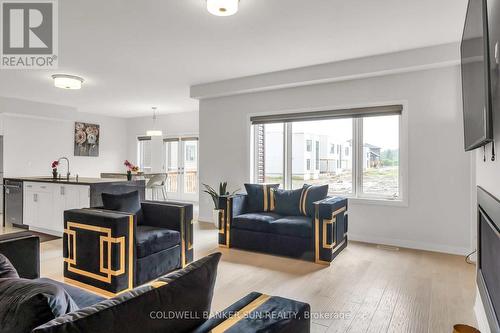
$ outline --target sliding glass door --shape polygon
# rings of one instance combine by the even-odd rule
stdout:
[[[166,188],[169,199],[185,201],[198,201],[198,137],[179,137],[177,138],[168,138],[164,139],[165,160],[164,167],[167,177]]]

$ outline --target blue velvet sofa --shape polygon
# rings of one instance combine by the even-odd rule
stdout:
[[[245,333],[257,332],[306,333],[310,332],[310,308],[308,304],[284,298],[266,295],[254,291],[219,313],[211,313],[211,305],[218,264],[221,254],[215,253],[194,262],[182,269],[161,277],[148,284],[140,286],[109,299],[67,284],[45,278],[39,278],[39,237],[28,232],[0,236],[0,333],[134,333],[141,332],[164,333],[172,332],[181,333],[236,332]]]
[[[280,190],[274,185],[265,185],[245,184],[248,193],[221,197],[219,204],[219,247],[227,247],[278,255],[301,259],[327,265],[347,246],[348,217],[347,213],[348,203],[347,198],[337,197],[327,197],[328,186],[309,186],[305,185],[303,189],[288,191]],[[264,205],[252,203],[252,197],[259,202],[264,201]],[[324,192],[318,195],[313,194],[316,188]],[[278,209],[278,205],[287,205],[286,209]],[[285,197],[278,201],[278,194]]]

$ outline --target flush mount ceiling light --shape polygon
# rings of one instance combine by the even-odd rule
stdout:
[[[238,10],[239,4],[239,0],[207,0],[207,10],[212,14],[218,16],[230,16],[236,14]]]
[[[156,107],[152,107],[153,115],[153,126],[151,130],[147,130],[146,135],[149,136],[162,136],[163,134],[162,130],[158,130],[156,125],[157,121],[157,109]]]
[[[54,86],[59,88],[66,89],[81,89],[84,79],[80,77],[71,75],[61,74],[53,74],[52,77],[54,81]]]

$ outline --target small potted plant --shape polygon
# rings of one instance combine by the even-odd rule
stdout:
[[[53,161],[51,165],[52,169],[52,175],[54,180],[57,179],[58,175],[57,166],[58,168],[59,163],[56,159],[55,161]]]
[[[139,168],[127,160],[125,160],[124,164],[127,168],[127,180],[130,181],[132,180],[132,173],[134,172],[138,172],[139,170]]]
[[[219,214],[220,210],[219,203],[219,198],[222,196],[226,196],[235,194],[235,193],[240,190],[238,189],[230,193],[227,190],[227,182],[223,182],[219,183],[219,190],[218,192],[212,187],[206,184],[202,184],[205,188],[204,192],[210,195],[213,201],[214,205],[214,207],[212,217],[213,222],[217,227],[219,220]]]

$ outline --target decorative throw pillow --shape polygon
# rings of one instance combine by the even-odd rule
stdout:
[[[78,332],[107,333],[112,332],[130,333],[143,332],[190,332],[202,324],[209,316],[217,272],[217,268],[221,253],[214,253],[191,264],[181,270],[169,274],[147,285],[122,294],[114,298],[104,301],[51,321],[35,329],[33,333],[55,333]]]
[[[304,184],[302,195],[300,199],[300,210],[301,214],[305,216],[314,217],[315,212],[314,207],[314,202],[322,200],[326,198],[328,194],[328,185],[310,185]]]
[[[248,212],[268,212],[274,210],[274,201],[273,197],[274,193],[272,193],[271,189],[277,189],[279,186],[279,184],[244,184],[247,194],[247,208]]]
[[[5,333],[19,333],[30,332],[36,327],[58,317],[77,310],[78,308],[66,291],[60,286],[50,283],[24,279],[16,278],[12,279],[0,279],[0,332]]]
[[[294,190],[272,189],[273,194],[274,192],[275,208],[274,212],[281,215],[290,216],[297,216],[301,215],[300,208],[300,199],[304,188]]]
[[[7,257],[0,253],[0,279],[3,278],[19,278],[17,271]]]
[[[138,191],[131,191],[133,192],[118,194],[106,193],[102,193],[102,198],[104,209],[116,211],[124,212],[136,215],[138,225],[142,224],[143,214],[140,200],[140,196]]]

